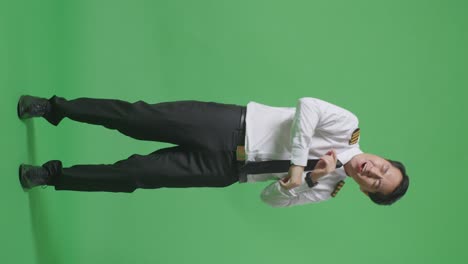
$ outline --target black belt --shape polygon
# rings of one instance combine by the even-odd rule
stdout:
[[[238,131],[239,130],[237,142],[237,146],[243,146],[245,145],[246,129],[246,107],[241,107],[241,114],[239,127]]]
[[[241,173],[241,169],[245,164],[245,152],[244,148],[246,136],[246,107],[241,107],[241,114],[239,127],[238,132],[236,155],[236,160],[239,176],[239,182],[246,182],[247,178],[245,173]],[[244,153],[242,157],[238,156],[240,152]]]

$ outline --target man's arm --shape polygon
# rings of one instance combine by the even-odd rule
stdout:
[[[267,186],[262,192],[261,195],[261,200],[265,203],[273,207],[287,207],[304,204],[310,203],[314,203],[324,201],[331,197],[329,187],[325,185],[320,184],[311,189],[304,183],[296,188],[291,189],[287,189],[281,186],[282,185],[277,181]]]
[[[300,182],[294,182],[295,186],[291,186],[289,176],[274,183],[265,188],[261,195],[262,201],[274,207],[283,207],[307,203],[318,202],[330,198],[330,190],[328,185],[324,183],[320,185],[320,178],[324,177],[332,172],[336,169],[337,158],[335,150],[330,150],[323,156],[322,156],[309,177],[312,177],[312,182],[319,182],[319,185],[310,188],[305,184],[303,180],[307,173],[301,173]]]
[[[305,167],[307,163],[310,143],[313,136],[316,128],[319,123],[320,117],[322,115],[319,103],[316,99],[312,98],[302,98],[298,100],[296,108],[295,116],[293,122],[291,130],[291,163],[295,165]]]
[[[291,166],[288,175],[288,180],[285,187],[292,188],[299,186],[301,182],[301,177],[303,170],[307,163],[311,141],[313,136],[318,129],[324,132],[335,140],[343,140],[348,136],[350,131],[355,129],[357,125],[357,119],[353,114],[346,110],[337,106],[315,98],[302,98],[298,100],[294,119],[291,130]]]

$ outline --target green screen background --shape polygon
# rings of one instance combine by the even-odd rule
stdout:
[[[84,263],[444,263],[468,263],[466,175],[468,55],[468,3],[464,1],[422,1],[336,0],[332,1],[200,0],[196,1],[104,0],[63,1],[59,0],[7,0],[0,3],[1,36],[0,41],[1,113],[1,215],[0,262],[5,263],[73,264]],[[361,146],[364,151],[403,161],[411,178],[411,185],[406,197],[391,207],[376,206],[361,193],[350,179],[335,199],[319,204],[277,209],[262,204],[258,196],[267,183],[235,185],[222,189],[209,188],[138,190],[132,194],[59,192],[50,187],[23,193],[18,181],[17,170],[19,163],[41,164],[52,159],[61,159],[65,165],[111,163],[136,153],[147,154],[168,144],[138,141],[104,128],[65,120],[55,128],[42,119],[19,121],[16,116],[16,103],[22,93],[50,97],[55,94],[70,99],[78,97],[116,98],[131,101],[157,102],[190,99],[240,104],[254,101],[277,106],[294,106],[299,97],[317,97],[349,109],[360,118]]]

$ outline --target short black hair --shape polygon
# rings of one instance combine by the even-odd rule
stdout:
[[[375,203],[381,205],[390,205],[399,200],[406,193],[409,186],[409,178],[407,174],[406,173],[406,168],[401,162],[387,159],[393,166],[399,169],[402,174],[403,177],[401,183],[396,187],[394,191],[389,194],[385,195],[381,193],[369,193],[369,198]]]

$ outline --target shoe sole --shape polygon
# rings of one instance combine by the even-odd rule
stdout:
[[[18,118],[22,120],[28,119],[31,117],[29,116],[28,116],[26,112],[27,112],[24,106],[26,98],[30,96],[27,95],[23,95],[19,98],[17,106],[17,114]]]
[[[19,100],[18,99],[17,108],[17,115],[19,119],[23,119],[22,117],[23,109],[21,107],[22,101],[24,97],[25,96],[21,96]]]
[[[28,183],[27,182],[27,180],[22,177],[23,173],[23,165],[25,164],[21,164],[19,167],[18,172],[19,179],[21,187],[22,187],[23,191],[27,192],[30,188],[27,187],[27,185],[26,186],[24,185]]]
[[[34,96],[26,95],[21,95],[18,101],[17,108],[17,115],[19,119],[24,120],[36,117],[40,117],[44,116],[44,113],[40,112],[41,113],[30,113],[31,110],[29,109],[32,104],[34,104],[33,100],[48,100],[45,98],[38,97]]]

